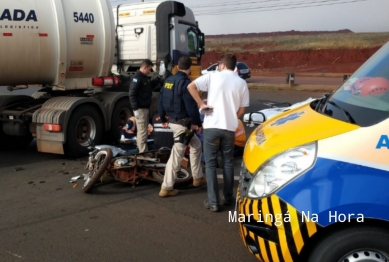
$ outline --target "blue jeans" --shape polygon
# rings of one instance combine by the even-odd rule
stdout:
[[[220,150],[222,155],[223,169],[223,178],[224,182],[223,193],[225,201],[233,201],[234,171],[234,148],[235,132],[221,129],[212,128],[210,129],[204,129],[204,140],[203,145],[205,161],[205,168],[207,183],[207,188],[208,200],[211,205],[215,205],[220,203],[218,181],[216,172],[218,151]]]

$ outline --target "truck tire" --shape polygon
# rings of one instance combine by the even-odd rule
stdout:
[[[158,114],[158,110],[159,94],[158,92],[152,92],[152,100],[151,105],[149,109],[149,123],[152,123],[153,121],[153,116],[157,114]]]
[[[110,130],[105,136],[105,142],[110,143],[114,142],[118,142],[120,139],[120,131],[122,128],[126,123],[127,119],[133,115],[131,107],[131,105],[128,98],[126,99],[122,99],[117,102],[113,110],[112,109],[111,126]]]
[[[74,110],[70,117],[68,124],[66,138],[66,142],[64,146],[65,155],[73,157],[81,157],[87,155],[89,151],[88,148],[91,139],[95,145],[100,144],[102,138],[103,132],[103,121],[101,116],[96,109],[96,108],[90,105],[83,105]]]
[[[175,181],[175,185],[181,185],[179,186],[186,185],[187,185],[193,182],[193,178],[190,171],[188,169],[181,167],[180,171],[178,171],[177,176]],[[163,183],[164,177],[164,171],[166,170],[162,170],[160,171],[153,171],[152,175],[155,181],[161,184]]]
[[[384,229],[366,226],[362,226],[358,227],[354,227],[336,231],[327,237],[315,246],[309,258],[308,262],[323,262],[364,261],[381,262],[389,260],[389,231]]]
[[[88,193],[93,186],[98,180],[102,177],[106,170],[113,157],[113,156],[112,152],[110,148],[103,148],[98,151],[94,157],[95,164],[93,170],[89,172],[89,176],[85,182],[84,181],[83,189],[82,187],[83,192]]]

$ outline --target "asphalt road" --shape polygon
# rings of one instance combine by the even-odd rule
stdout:
[[[206,196],[206,188],[196,189],[192,187],[183,188],[179,196],[163,199],[158,196],[160,185],[152,182],[145,182],[134,188],[126,184],[114,181],[96,186],[91,194],[84,194],[81,190],[83,181],[78,179],[76,188],[69,181],[73,176],[80,175],[85,172],[83,168],[87,158],[69,159],[63,156],[36,152],[36,147],[34,141],[27,149],[13,152],[0,152],[0,211],[0,261],[163,261],[257,261],[246,249],[241,241],[236,223],[229,222],[228,212],[235,207],[225,208],[220,212],[214,213],[203,208],[202,203]],[[270,101],[295,103],[311,97],[318,97],[324,94],[313,92],[279,91],[261,91],[251,90],[250,95],[250,106],[247,111],[256,111],[264,107],[264,103]],[[235,159],[235,173],[238,177],[241,159]],[[251,132],[253,128],[247,128],[247,132]]]

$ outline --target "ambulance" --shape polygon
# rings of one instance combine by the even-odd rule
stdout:
[[[336,262],[373,261],[378,262],[389,261],[389,42],[367,61],[341,86],[334,92],[276,115],[259,125],[249,137],[245,147],[237,196],[236,210],[229,213],[229,219],[239,223],[240,235],[245,246],[259,261],[267,262],[280,261]]]

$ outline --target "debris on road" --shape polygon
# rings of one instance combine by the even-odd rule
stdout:
[[[68,182],[73,183],[74,183],[83,176],[80,175],[78,176],[76,176],[72,177],[70,181]]]

